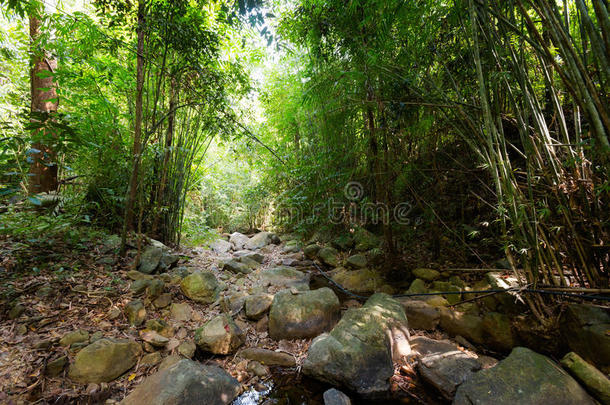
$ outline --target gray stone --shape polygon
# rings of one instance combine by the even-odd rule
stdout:
[[[108,382],[114,380],[135,365],[141,352],[141,346],[132,340],[120,339],[100,339],[79,351],[75,358],[74,363],[70,366],[69,373],[70,378],[78,382],[85,383],[93,383]]]
[[[510,318],[506,315],[495,312],[485,313],[482,322],[483,332],[483,336],[486,346],[500,352],[509,352],[516,344],[515,334],[512,329]]]
[[[447,341],[438,341],[420,336],[415,338],[411,339],[411,346],[413,351],[417,354],[418,360],[418,370],[423,380],[433,387],[444,397],[448,400],[452,399],[458,386],[468,379],[477,371],[481,369],[481,365],[477,358],[471,356],[459,350],[457,346]]]
[[[292,367],[296,366],[296,362],[295,357],[287,353],[277,352],[267,349],[257,348],[246,348],[238,353],[239,356],[243,358],[256,361],[269,366],[275,366]]]
[[[219,367],[204,365],[188,359],[183,359],[171,366],[163,369],[145,379],[135,390],[120,403],[124,405],[187,405],[196,404],[219,405],[228,405],[240,392],[240,383]]]
[[[245,235],[238,232],[235,232],[230,235],[229,242],[233,244],[234,250],[239,251],[243,249],[246,244],[249,240],[248,236]]]
[[[145,355],[141,358],[140,363],[142,365],[155,365],[161,362],[162,360],[162,356],[160,352],[156,351],[155,352],[149,353]]]
[[[189,341],[185,341],[180,344],[177,349],[180,354],[185,357],[191,359],[194,355],[196,350],[196,346],[194,342]]]
[[[165,287],[165,283],[158,279],[154,279],[156,280],[151,280],[147,287],[146,288],[146,294],[147,298],[153,300],[160,296],[162,294]]]
[[[252,270],[247,264],[234,260],[230,260],[223,265],[223,270],[229,271],[236,274],[247,274],[251,272]]]
[[[460,335],[472,342],[479,344],[484,344],[483,329],[483,322],[481,317],[472,314],[460,312],[445,308],[440,308],[440,327],[445,331],[452,336]]]
[[[303,251],[305,256],[306,257],[311,260],[315,259],[318,253],[321,248],[319,245],[315,244],[310,244],[305,247]]]
[[[250,250],[254,250],[259,249],[271,243],[273,238],[272,234],[268,232],[259,232],[253,236],[245,243],[244,248]]]
[[[368,263],[365,255],[361,254],[357,254],[348,257],[345,264],[347,267],[356,268],[364,268],[366,267]]]
[[[440,318],[440,312],[439,308],[430,305],[423,301],[417,300],[401,300],[408,320],[409,320],[409,326],[414,329],[431,330],[436,329],[439,324]]]
[[[384,281],[378,272],[374,270],[366,268],[355,270],[350,270],[340,267],[328,272],[334,282],[355,293],[366,294],[376,292],[380,292],[380,290],[384,285]]]
[[[45,370],[45,374],[51,378],[56,377],[62,373],[65,367],[68,362],[67,356],[62,356],[52,361],[47,363]]]
[[[141,273],[150,274],[154,273],[158,266],[164,251],[160,248],[153,246],[147,246],[141,255],[138,269]]]
[[[74,343],[88,342],[89,338],[89,334],[86,330],[78,329],[80,330],[73,331],[66,334],[58,341],[61,346],[68,347]]]
[[[157,270],[161,272],[164,272],[170,269],[176,265],[180,258],[180,256],[175,254],[167,253],[163,253],[160,260],[158,265]]]
[[[331,329],[339,319],[340,313],[340,304],[338,298],[332,290],[326,287],[317,290],[300,292],[294,295],[290,290],[282,290],[274,296],[269,315],[269,336],[275,340],[290,339],[311,338]]]
[[[207,304],[212,303],[218,299],[219,292],[221,291],[221,287],[213,273],[209,271],[199,271],[194,273],[193,273],[183,279],[180,285],[181,289],[185,296],[196,302]]]
[[[226,253],[230,251],[232,246],[230,242],[227,241],[222,239],[219,239],[209,244],[211,245],[208,246],[217,254],[222,254]]]
[[[153,280],[145,279],[138,279],[134,281],[130,284],[130,289],[135,295],[139,295],[145,292],[145,291],[152,281]]]
[[[195,332],[195,343],[202,350],[216,354],[229,354],[235,352],[245,341],[245,333],[240,329],[229,315],[224,314],[216,317],[205,324]]]
[[[413,270],[412,269],[412,274],[417,278],[427,281],[432,281],[436,280],[441,276],[439,272],[437,270],[424,268],[417,268]]]
[[[300,290],[309,290],[310,275],[286,266],[278,266],[261,272],[261,281],[265,284],[271,285],[277,287],[290,288],[294,287]]]
[[[318,256],[321,261],[325,264],[332,267],[337,267],[339,263],[338,252],[335,248],[331,247],[323,247],[318,252]]]
[[[245,299],[245,306],[246,316],[250,319],[257,320],[263,317],[270,307],[273,300],[273,295],[267,294],[259,294],[250,296]]]
[[[453,404],[458,405],[486,404],[493,405],[535,404],[544,405],[595,404],[593,400],[579,384],[564,371],[548,358],[523,347],[516,347],[507,358],[501,361],[494,367],[479,371],[457,389]]]
[[[301,250],[301,246],[299,241],[295,240],[291,240],[287,242],[286,243],[282,250],[285,253],[295,253],[300,251]]]
[[[602,370],[606,374],[610,373],[610,334],[607,333],[610,328],[610,314],[607,309],[591,305],[583,304],[569,304],[566,309],[560,320],[560,329],[570,349]]]
[[[342,385],[359,394],[372,397],[385,395],[389,388],[389,379],[394,373],[393,359],[401,354],[396,351],[406,343],[399,340],[408,340],[408,330],[407,319],[401,304],[386,294],[378,293],[369,298],[360,309],[349,309],[333,330],[314,339],[309,348],[306,360],[303,365],[303,372],[307,375],[332,384]]]
[[[170,307],[170,313],[172,318],[178,321],[190,321],[192,317],[192,310],[191,306],[187,303],[172,303]]]
[[[420,278],[416,279],[411,283],[409,288],[406,293],[409,294],[417,294],[428,293],[429,291],[430,290],[426,287],[426,283]],[[419,296],[415,296],[413,297],[417,297]]]
[[[172,297],[171,293],[165,293],[163,294],[162,294],[153,301],[153,305],[157,308],[161,309],[166,307],[170,305],[171,303]]]
[[[324,405],[351,405],[351,400],[347,395],[340,391],[334,388],[332,388],[326,391],[325,391],[323,395]]]
[[[238,259],[239,262],[245,265],[250,269],[252,270],[257,269],[261,267],[261,263],[247,255],[248,256],[243,256],[239,258]]]
[[[134,326],[138,326],[142,324],[146,317],[146,310],[143,304],[140,300],[136,300],[130,302],[126,305],[124,310],[126,316],[129,323]]]
[[[270,372],[268,367],[262,364],[257,361],[250,361],[247,366],[247,371],[259,377],[263,377],[268,376]]]

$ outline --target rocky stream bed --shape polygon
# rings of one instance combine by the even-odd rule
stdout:
[[[206,247],[187,252],[173,252],[155,240],[143,248],[137,269],[116,271],[116,238],[94,248],[101,256],[92,269],[65,277],[62,282],[32,276],[21,281],[19,293],[0,323],[0,403],[211,404],[368,404],[372,403],[479,404],[610,404],[610,316],[606,308],[581,304],[568,304],[560,320],[560,335],[549,336],[534,328],[517,296],[510,293],[486,295],[467,292],[489,289],[509,289],[516,281],[507,273],[497,272],[466,275],[432,269],[413,269],[414,280],[402,292],[385,283],[377,271],[380,255],[373,237],[366,234],[328,245],[305,243],[263,232],[250,236],[234,233]],[[356,294],[370,296],[364,301],[348,296],[319,272],[324,268],[329,278]],[[437,291],[457,293],[393,298],[394,293],[423,294]]]

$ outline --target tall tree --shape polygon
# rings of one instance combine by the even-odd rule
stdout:
[[[56,160],[57,156],[53,146],[55,135],[52,130],[44,125],[45,121],[52,119],[52,115],[56,112],[59,104],[54,79],[54,73],[57,68],[57,61],[38,45],[41,34],[41,14],[33,10],[29,17],[29,25],[31,44],[31,69],[30,73],[31,93],[31,106],[32,120],[41,124],[35,126],[33,137],[35,141],[32,146],[30,174],[29,181],[29,189],[31,193],[50,192],[58,189],[58,166]]]

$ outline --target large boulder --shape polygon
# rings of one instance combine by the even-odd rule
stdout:
[[[577,353],[586,360],[594,364],[605,373],[610,373],[610,334],[607,333],[610,328],[610,314],[607,309],[591,305],[583,304],[570,304],[566,308],[560,322],[560,327],[562,334],[571,350]]]
[[[240,384],[224,370],[216,366],[206,365],[187,359],[183,359],[172,365],[161,370],[145,379],[135,390],[120,403],[124,405],[187,405],[194,404],[227,405],[240,393]]]
[[[547,357],[522,347],[516,347],[507,358],[501,361],[494,367],[480,371],[465,382],[457,389],[453,404],[458,405],[488,404],[493,405],[535,404],[542,405],[594,404],[595,402],[577,382]]]
[[[485,314],[482,321],[483,337],[486,346],[500,352],[509,352],[516,344],[515,334],[513,331],[510,319],[507,315],[495,312],[490,312]]]
[[[159,264],[164,252],[161,248],[154,246],[147,246],[142,253],[140,258],[138,270],[143,273],[148,274],[152,274],[157,268]]]
[[[363,228],[357,228],[353,234],[353,238],[356,250],[361,252],[366,251],[377,248],[381,245],[381,241],[377,236]]]
[[[259,249],[273,242],[273,234],[269,232],[259,232],[253,236],[245,243],[244,248],[250,250],[254,250]]]
[[[231,243],[223,239],[219,239],[209,244],[209,247],[217,254],[222,254],[226,253],[230,251],[232,246]]]
[[[374,270],[366,268],[355,270],[349,270],[341,267],[330,271],[329,274],[334,282],[355,293],[372,293],[379,290],[385,283],[379,273]]]
[[[208,322],[202,327],[196,330],[195,335],[195,343],[202,350],[216,354],[229,354],[235,352],[245,341],[245,334],[235,323],[231,316],[224,314],[216,317]]]
[[[426,302],[419,300],[413,300],[410,299],[406,300],[401,300],[407,317],[409,321],[409,326],[414,329],[431,330],[436,329],[439,324],[440,318],[440,312],[439,308],[428,304]]]
[[[260,276],[263,284],[284,288],[291,288],[293,287],[299,290],[309,290],[310,275],[297,270],[288,266],[278,266],[273,268],[262,271]]]
[[[325,264],[332,267],[337,267],[339,263],[338,252],[335,248],[331,247],[323,247],[318,252],[318,258]]]
[[[404,349],[404,345],[408,339],[408,330],[407,319],[401,304],[386,294],[378,293],[369,298],[361,308],[348,310],[331,332],[318,337],[311,343],[303,368],[304,374],[332,384],[344,386],[362,395],[371,397],[384,396],[389,388],[389,380],[394,372],[393,358],[402,354],[397,352],[399,348]]]
[[[479,316],[474,314],[451,310],[451,309],[440,307],[440,327],[445,331],[452,336],[461,336],[474,343],[480,344],[484,344],[483,319]]]
[[[243,249],[246,244],[249,240],[248,236],[238,232],[235,232],[230,235],[229,242],[233,244],[233,247],[235,251],[239,251]]]
[[[201,271],[197,272],[194,272],[183,279],[180,285],[182,292],[190,299],[197,302],[207,304],[212,303],[218,299],[218,295],[221,290],[221,288],[216,278],[212,272],[208,271]]]
[[[300,292],[294,295],[290,290],[282,290],[274,296],[269,315],[269,336],[275,340],[309,338],[317,336],[323,332],[330,330],[338,321],[340,314],[340,304],[338,298],[332,290],[326,287],[317,290]]]
[[[410,343],[413,350],[417,353],[418,361],[417,365],[418,371],[424,381],[436,389],[445,399],[450,400],[452,399],[458,386],[468,379],[477,371],[482,367],[476,356],[470,355],[462,351],[453,343],[446,341],[438,341],[421,336],[412,339]]]
[[[69,372],[69,377],[73,380],[83,383],[93,383],[108,382],[113,380],[120,376],[136,364],[138,358],[141,353],[141,348],[139,344],[134,341],[125,339],[100,339],[85,347],[77,353],[74,362],[70,367]]]

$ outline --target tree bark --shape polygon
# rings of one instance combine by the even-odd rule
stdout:
[[[57,61],[48,56],[43,50],[37,49],[37,41],[41,33],[41,20],[35,16],[30,16],[29,20],[32,66],[30,72],[31,98],[31,113],[40,113],[47,116],[57,111],[58,105],[57,94],[52,74],[57,67]],[[51,146],[55,135],[44,128],[34,130],[34,137],[39,141],[32,143],[32,149],[38,151],[30,155],[32,162],[30,167],[29,188],[30,193],[37,193],[55,191],[58,187],[58,167],[56,163],[56,153]],[[40,76],[43,71],[45,75]]]
[[[135,117],[134,128],[134,138],[132,162],[132,170],[128,187],[127,194],[121,244],[121,255],[125,255],[126,247],[127,232],[133,229],[134,206],[137,194],[138,177],[142,148],[142,128],[143,106],[144,64],[144,22],[145,0],[138,0],[138,7],[137,42],[136,83]]]

